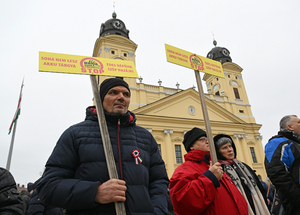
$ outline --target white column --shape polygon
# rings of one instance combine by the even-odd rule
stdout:
[[[166,152],[167,157],[166,162],[168,176],[171,177],[171,176],[175,169],[174,168],[174,160],[175,150],[172,143],[171,138],[171,134],[173,134],[173,130],[168,130],[166,129],[163,131],[165,136],[164,141],[166,146],[167,154]]]
[[[238,159],[247,163],[248,163],[247,154],[247,146],[244,140],[245,140],[246,137],[247,139],[247,135],[241,134],[234,134],[233,137],[234,137],[237,144],[235,144],[238,152],[237,153],[237,157]]]

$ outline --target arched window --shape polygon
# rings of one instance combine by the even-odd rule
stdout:
[[[255,152],[254,147],[250,147],[250,150],[253,161],[253,163],[257,163],[257,160]]]
[[[239,96],[238,88],[233,88],[235,96],[236,99],[240,99],[240,94]]]

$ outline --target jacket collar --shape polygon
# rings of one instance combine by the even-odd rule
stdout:
[[[300,143],[300,135],[292,131],[288,130],[282,130],[278,132],[278,136],[281,136],[289,139],[298,143]]]
[[[209,164],[210,158],[210,152],[208,152],[200,150],[193,150],[189,151],[185,156],[184,154],[185,161],[188,161],[199,162],[199,163],[203,161],[207,164]]]
[[[112,114],[105,111],[104,110],[105,117],[107,122],[110,122],[114,124],[117,124],[120,119],[120,124],[124,124],[128,123],[131,124],[135,124],[136,120],[135,114],[129,111],[128,110],[126,114],[120,116],[116,114]],[[90,120],[97,121],[97,112],[95,106],[90,106],[86,108],[86,120],[88,119]]]

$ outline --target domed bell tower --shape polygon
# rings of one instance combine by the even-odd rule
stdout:
[[[137,44],[130,40],[129,35],[129,31],[126,27],[124,22],[117,18],[117,14],[113,11],[112,18],[101,24],[99,37],[95,43],[93,54],[94,57],[106,58],[120,60],[133,61],[135,65],[135,52],[137,48]],[[130,88],[136,88],[136,78],[123,78],[129,85]],[[112,77],[106,76],[99,76],[97,79],[99,85],[104,80]],[[131,94],[134,93],[131,89]]]
[[[229,50],[224,47],[218,47],[215,39],[213,43],[215,46],[207,55],[207,59],[208,58],[221,62],[224,72],[225,78],[221,78],[208,74],[204,75],[203,79],[206,83],[207,89],[210,99],[214,100],[219,103],[223,106],[230,111],[235,115],[250,123],[255,123],[255,119],[252,115],[251,107],[249,103],[241,72],[244,70],[238,65],[232,62]]]

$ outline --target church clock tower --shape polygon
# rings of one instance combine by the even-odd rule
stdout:
[[[206,83],[208,93],[211,100],[215,100],[218,104],[222,106],[231,112],[236,116],[249,123],[255,123],[255,120],[252,114],[251,107],[249,103],[247,95],[242,76],[242,68],[238,65],[232,62],[229,50],[223,47],[217,47],[217,42],[214,40],[215,47],[207,54],[207,58],[209,58],[221,62],[225,76],[225,78],[221,78],[208,74],[204,75],[203,79]]]
[[[137,48],[137,44],[134,43],[129,37],[129,31],[126,27],[124,22],[121,20],[116,18],[117,14],[113,11],[112,18],[106,21],[106,22],[101,24],[99,37],[95,43],[93,54],[94,57],[106,58],[120,60],[133,61],[135,65],[135,52]],[[135,93],[136,85],[136,78],[123,78],[129,84],[132,96]],[[104,80],[112,77],[106,76],[99,76],[98,81],[98,85]]]

